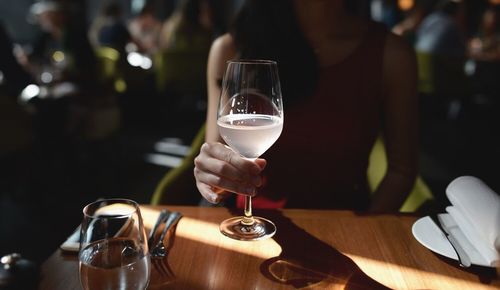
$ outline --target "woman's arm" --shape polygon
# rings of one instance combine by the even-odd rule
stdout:
[[[219,98],[221,91],[220,85],[226,66],[226,62],[235,57],[236,53],[231,36],[227,34],[215,40],[210,50],[207,71],[208,103],[206,125],[206,142],[202,147],[199,154],[195,159],[194,175],[196,179],[197,188],[205,199],[213,203],[217,203],[225,198],[231,192],[254,195],[258,186],[262,183],[260,173],[265,166],[265,160],[259,159],[252,161],[245,159],[225,145],[221,143],[221,139],[219,135],[216,122]]]
[[[370,210],[375,211],[398,211],[404,201],[413,187],[418,170],[418,108],[417,85],[417,69],[416,60],[413,50],[399,37],[389,33],[387,37],[384,53],[383,70],[383,134],[387,156],[388,166],[387,172],[375,193]]]

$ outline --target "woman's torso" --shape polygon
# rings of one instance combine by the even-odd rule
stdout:
[[[338,208],[363,209],[368,206],[370,195],[366,180],[366,173],[370,151],[379,132],[381,124],[381,95],[382,59],[386,32],[380,25],[370,24],[360,43],[349,55],[339,62],[321,68],[316,93],[305,101],[288,106],[285,112],[284,129],[278,141],[262,156],[269,161],[264,173],[266,177],[266,185],[259,190],[259,197],[254,199],[254,207],[270,207],[283,205],[289,208]],[[241,196],[238,200],[238,206],[242,205]],[[286,105],[286,94],[283,98]]]

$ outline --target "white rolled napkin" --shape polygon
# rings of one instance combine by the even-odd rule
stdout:
[[[484,260],[485,264],[493,266],[500,261],[500,253],[495,249],[495,245],[500,239],[500,196],[479,179],[471,176],[462,176],[452,181],[448,186],[446,190],[446,194],[451,204],[446,210],[455,221],[469,243],[473,245],[477,253],[469,253],[470,257],[479,254]]]

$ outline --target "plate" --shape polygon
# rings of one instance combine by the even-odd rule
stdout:
[[[444,234],[432,220],[428,215],[419,219],[413,224],[412,229],[412,233],[416,240],[421,244],[432,251],[443,256],[459,261],[456,253]],[[488,267],[492,266],[484,262],[474,257],[471,257],[471,263],[475,265],[483,266]]]

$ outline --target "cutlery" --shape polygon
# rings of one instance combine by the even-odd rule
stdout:
[[[168,213],[168,217],[166,219],[165,226],[159,239],[155,247],[151,249],[150,253],[151,257],[151,261],[157,270],[160,275],[168,277],[174,276],[173,272],[164,258],[167,256],[168,252],[167,248],[165,246],[163,241],[169,229],[173,227],[179,220],[183,216],[178,212],[174,212],[172,213]]]
[[[167,251],[164,245],[163,241],[168,230],[178,222],[182,216],[179,212],[172,212],[167,218],[165,226],[161,235],[156,245],[151,251],[151,253],[152,257],[161,258],[165,257],[167,255]]]
[[[449,217],[445,215],[441,215],[430,215],[431,218],[436,225],[443,233],[456,253],[458,258],[459,263],[461,267],[467,267],[471,266],[471,262],[470,258],[460,244],[458,240],[452,230],[453,226],[459,227],[453,222],[453,224],[449,223]]]
[[[150,232],[148,239],[148,245],[150,249],[153,245],[154,239],[155,234],[160,224],[161,224],[169,217],[167,216],[171,213],[166,209],[165,209],[160,212],[160,213],[151,231]]]

